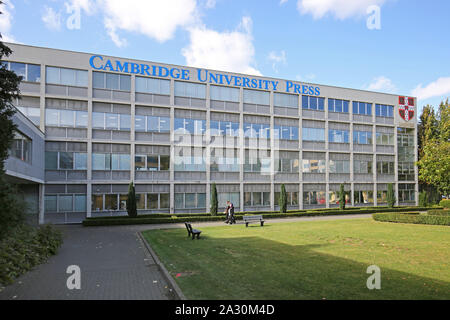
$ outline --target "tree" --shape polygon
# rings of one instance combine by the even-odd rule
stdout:
[[[281,190],[279,198],[279,203],[280,213],[286,213],[287,209],[287,196],[284,183],[281,186]]]
[[[345,208],[345,194],[344,185],[342,184],[340,184],[339,199],[339,204],[340,210],[344,210]]]
[[[210,209],[210,213],[212,216],[216,216],[217,215],[218,207],[217,190],[216,185],[214,182],[211,186],[211,200]]]
[[[126,203],[128,216],[131,217],[137,217],[137,208],[136,203],[135,188],[133,182],[130,182],[129,186],[128,195]]]
[[[450,107],[448,99],[440,104],[437,116],[437,124],[435,125],[437,133],[428,140],[423,146],[423,151],[417,163],[419,170],[419,180],[429,188],[430,187],[434,188],[443,195],[450,195]]]
[[[18,192],[16,186],[10,183],[7,178],[5,172],[5,162],[9,155],[9,150],[13,140],[16,127],[12,119],[15,112],[16,112],[12,102],[19,97],[20,92],[19,87],[22,77],[18,76],[12,71],[7,70],[6,64],[0,62],[0,235],[4,235],[16,226],[24,222],[24,216],[25,206],[18,196]],[[0,39],[0,60],[2,60],[13,52]]]
[[[394,191],[392,182],[388,184],[387,197],[387,203],[390,208],[392,208],[395,204],[396,200]]]
[[[433,108],[430,104],[423,107],[421,117],[420,115],[418,126],[418,152],[419,160],[423,155],[423,150],[424,146],[428,144],[431,140],[437,138],[438,134],[438,122]]]

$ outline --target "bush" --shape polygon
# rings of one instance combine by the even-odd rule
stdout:
[[[388,207],[393,208],[395,204],[396,200],[394,191],[392,183],[389,183],[388,186],[387,195],[387,199]]]
[[[428,206],[428,195],[426,191],[423,191],[419,193],[419,206],[424,207]]]
[[[431,215],[446,216],[450,216],[450,210],[431,210],[426,212],[428,213],[426,214]]]
[[[449,209],[450,207],[450,199],[444,199],[440,201],[439,204],[441,206],[447,209]]]
[[[56,254],[58,249],[62,243],[62,236],[60,232],[48,225],[36,228],[25,225],[21,225],[13,230],[4,238],[0,242],[0,284],[4,285],[12,283],[15,278],[30,270],[36,265],[45,262],[49,256]]]
[[[406,213],[402,214],[394,213],[377,213],[372,216],[374,220],[382,222],[408,223],[413,224],[441,225],[450,226],[450,216],[429,215],[415,214],[410,214]]]

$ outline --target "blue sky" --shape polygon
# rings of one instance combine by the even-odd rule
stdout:
[[[450,96],[450,41],[448,21],[450,1],[388,0],[176,0],[153,1],[147,0],[7,0],[1,8],[0,31],[6,41],[13,41],[25,44],[96,53],[183,65],[188,65],[338,86],[416,96],[419,98],[419,111],[424,104],[438,105],[440,101]]]

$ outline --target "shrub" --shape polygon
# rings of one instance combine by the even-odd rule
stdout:
[[[285,186],[283,183],[281,186],[281,191],[279,197],[279,203],[280,213],[286,213],[287,207],[287,196]]]
[[[55,254],[62,243],[62,236],[60,232],[48,225],[36,228],[25,225],[22,225],[10,231],[10,233],[0,241],[0,284],[4,285],[12,283],[15,278],[30,270],[36,265],[45,262],[48,257]]]
[[[130,181],[127,199],[126,203],[127,211],[128,215],[131,217],[137,217],[137,208],[136,203],[135,188],[132,181],[131,183]]]
[[[388,207],[392,208],[394,206],[396,201],[395,194],[394,192],[392,183],[390,183],[388,184],[387,199]]]
[[[441,206],[447,209],[449,209],[450,207],[450,199],[444,199],[440,201],[439,204]]]
[[[428,206],[428,195],[426,191],[423,191],[419,193],[419,206],[424,207]]]
[[[340,210],[344,210],[345,208],[345,196],[344,185],[342,184],[340,184],[339,199],[339,204]]]
[[[372,216],[374,220],[382,222],[408,223],[413,224],[417,224],[440,225],[445,225],[450,226],[450,216],[429,215],[415,214],[411,214],[403,213],[405,214],[391,213],[377,213]]]
[[[217,190],[216,185],[214,182],[211,186],[211,197],[210,214],[213,216],[217,215],[218,207]]]
[[[428,213],[426,214],[431,215],[446,216],[450,216],[450,210],[430,210],[426,212]]]

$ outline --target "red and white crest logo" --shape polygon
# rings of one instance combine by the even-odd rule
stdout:
[[[400,116],[403,120],[408,121],[414,117],[414,98],[410,97],[399,96],[399,101],[399,108],[398,106]]]

